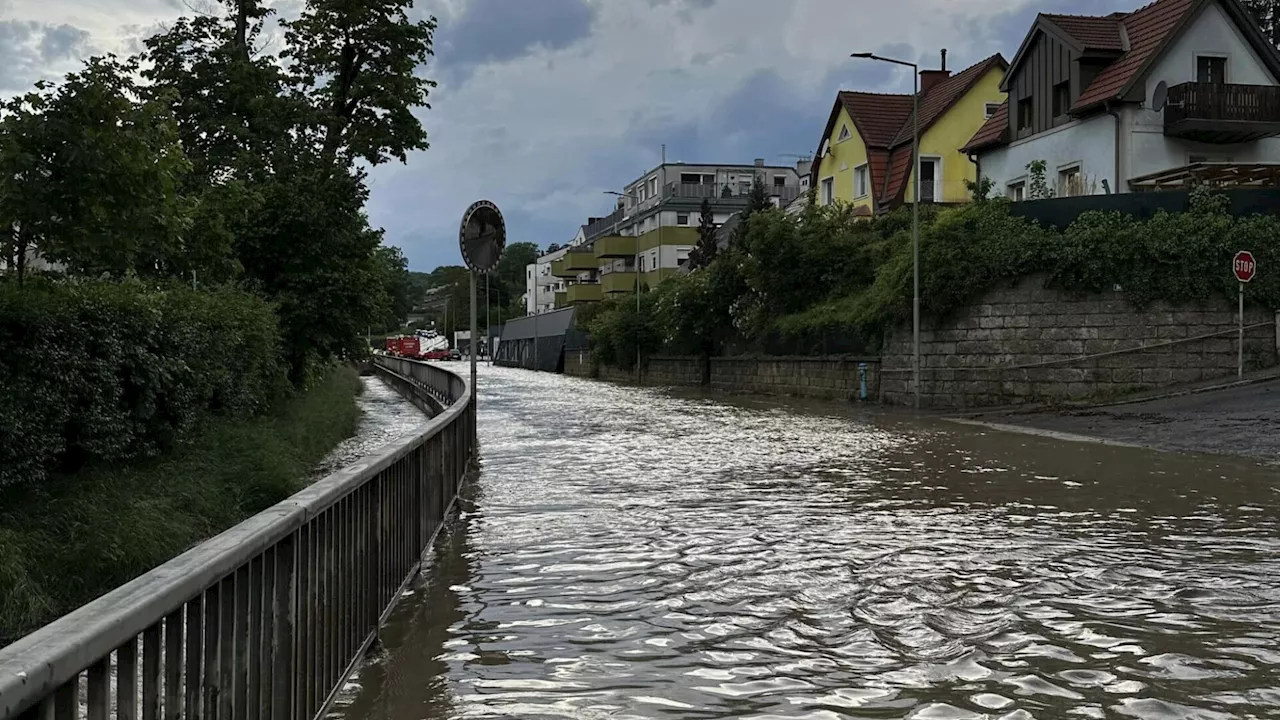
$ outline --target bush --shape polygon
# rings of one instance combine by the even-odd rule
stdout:
[[[0,404],[0,486],[39,482],[52,470],[72,471],[88,463],[111,463],[153,456],[179,442],[206,414],[249,415],[263,411],[286,389],[275,315],[267,303],[235,290],[198,292],[178,286],[157,290],[136,282],[113,283],[31,280],[24,284],[0,283]]]

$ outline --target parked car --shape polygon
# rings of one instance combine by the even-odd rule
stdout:
[[[461,360],[461,352],[455,348],[450,351],[450,355],[449,360]]]

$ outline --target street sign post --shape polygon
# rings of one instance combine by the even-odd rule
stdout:
[[[1256,262],[1252,252],[1243,250],[1236,253],[1233,259],[1232,269],[1238,283],[1238,379],[1243,377],[1244,312],[1244,286],[1256,276]]]
[[[464,261],[470,272],[470,322],[469,326],[470,348],[470,375],[472,398],[472,410],[473,438],[475,433],[477,390],[476,384],[477,376],[477,273],[487,274],[496,268],[505,247],[506,237],[505,221],[497,206],[488,200],[479,200],[471,205],[464,214],[459,231],[459,244]]]

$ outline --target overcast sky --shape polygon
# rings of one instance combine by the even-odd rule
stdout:
[[[936,67],[940,48],[948,48],[950,69],[957,70],[996,52],[1013,55],[1037,11],[1097,14],[1137,8],[1137,0],[419,0],[415,12],[437,16],[436,58],[422,72],[439,82],[429,109],[420,111],[432,148],[410,156],[407,165],[382,166],[372,174],[371,220],[386,229],[386,243],[402,246],[414,270],[460,263],[456,231],[462,212],[476,198],[496,201],[507,219],[510,242],[565,243],[587,216],[609,213],[613,199],[602,192],[619,189],[659,162],[663,142],[670,161],[745,164],[760,156],[772,165],[794,162],[783,155],[813,152],[838,88],[900,93],[911,89],[910,75],[883,64],[847,58],[852,51],[870,50]],[[42,77],[57,77],[92,53],[134,51],[140,39],[186,11],[181,0],[0,0],[0,95],[13,94]],[[295,12],[300,0],[279,0],[283,12]]]

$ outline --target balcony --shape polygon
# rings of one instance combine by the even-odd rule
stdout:
[[[608,216],[599,219],[587,225],[584,231],[585,237],[589,240],[602,234],[616,232],[616,225],[629,214],[624,208],[618,208]]]
[[[1208,83],[1182,83],[1168,88],[1168,99],[1164,114],[1164,135],[1192,141],[1221,144],[1247,142],[1280,134],[1280,87],[1272,86]]]
[[[594,244],[594,257],[598,259],[634,257],[636,250],[636,238],[616,235],[599,238]]]
[[[634,293],[636,285],[636,274],[633,272],[613,272],[601,274],[600,286],[605,294],[624,293]]]
[[[600,284],[575,284],[568,286],[564,292],[565,296],[565,302],[570,305],[583,302],[599,302],[603,296]]]
[[[735,182],[729,183],[695,184],[691,183],[669,183],[664,188],[664,198],[699,200],[705,198],[711,200],[713,205],[734,204],[746,204],[750,193],[750,187],[748,183]],[[805,190],[798,186],[785,186],[765,185],[766,194],[771,198],[778,198],[781,205],[785,206],[800,196]]]
[[[556,291],[554,295],[555,297],[554,304],[556,309],[564,308],[568,306],[567,295],[567,291]]]
[[[576,277],[580,272],[597,269],[600,264],[593,253],[588,251],[570,251],[563,258],[552,262],[551,274],[555,277],[566,278]]]

